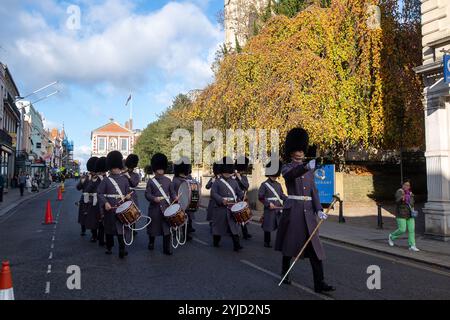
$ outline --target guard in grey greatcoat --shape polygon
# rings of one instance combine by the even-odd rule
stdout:
[[[281,173],[282,163],[278,161],[276,162],[269,162],[266,167],[266,176],[268,179],[261,184],[258,193],[258,199],[264,206],[264,210],[262,227],[264,231],[264,246],[271,249],[271,232],[277,230],[282,211],[283,203],[286,201],[287,197],[284,193],[281,185],[277,180]],[[272,169],[272,163],[274,163],[274,167]]]
[[[78,190],[82,192],[79,202],[78,222],[81,227],[81,236],[86,236],[86,222],[89,206],[88,207],[89,198],[86,194],[86,189],[91,180],[92,177],[95,173],[95,168],[98,157],[91,157],[87,162],[86,166],[89,173],[87,177],[81,178],[76,187]]]
[[[215,181],[221,177],[220,174],[220,165],[216,161],[213,165],[213,177],[209,179],[209,180],[205,187],[207,190],[211,190],[212,187]],[[206,220],[210,222],[212,220],[213,210],[214,201],[212,197],[211,196],[208,204]]]
[[[100,206],[104,211],[104,223],[106,238],[107,254],[111,254],[114,243],[114,236],[117,236],[119,245],[119,258],[123,259],[128,254],[125,249],[125,245],[124,236],[130,237],[131,235],[128,228],[125,228],[125,235],[123,225],[116,217],[116,210],[122,203],[131,199],[131,192],[128,179],[122,175],[123,163],[123,155],[118,151],[112,151],[107,156],[107,168],[110,173],[108,177],[102,180],[97,190]]]
[[[86,219],[86,228],[90,230],[92,235],[91,240],[92,243],[96,243],[98,239],[98,232],[100,221],[100,210],[99,206],[98,201],[97,189],[101,182],[103,178],[98,170],[99,170],[99,163],[100,159],[97,159],[95,166],[95,171],[86,187],[84,197],[88,199],[87,207],[88,207]]]
[[[164,154],[158,153],[151,158],[151,168],[155,175],[155,176],[148,181],[145,194],[146,199],[150,202],[148,209],[148,215],[152,220],[151,224],[147,227],[147,233],[149,236],[148,250],[154,250],[155,237],[159,236],[163,236],[163,253],[167,255],[172,255],[171,242],[170,225],[164,217],[164,212],[169,206],[175,198],[170,190],[171,180],[164,175],[168,168],[168,159]]]
[[[314,176],[315,160],[311,160],[306,166],[303,161],[308,145],[308,133],[303,129],[299,128],[295,128],[288,133],[285,143],[285,160],[291,161],[282,167],[282,174],[286,183],[288,194],[288,199],[284,202],[283,211],[278,228],[275,249],[282,252],[283,256],[282,265],[282,274],[284,275],[290,267],[291,258],[297,256],[303,246],[311,234],[318,224],[318,218],[325,219],[328,217],[323,212],[318,193],[314,180]],[[334,287],[327,285],[324,281],[323,265],[322,260],[326,257],[317,232],[305,249],[304,257],[308,257],[313,271],[314,281],[314,287],[316,292],[334,291]],[[291,283],[290,277],[286,277],[284,283],[289,284]]]
[[[193,178],[190,176],[191,170],[191,165],[189,159],[185,157],[183,157],[173,165],[174,171],[174,177],[171,182],[170,189],[171,194],[175,196],[179,195],[179,189],[182,183],[187,180],[191,180]],[[192,238],[191,233],[196,231],[192,226],[193,220],[195,216],[193,212],[186,212],[188,216],[188,223],[186,227],[187,229],[187,236],[186,240],[191,242]],[[186,231],[183,228],[182,235]]]
[[[105,244],[106,240],[105,240],[104,217],[104,209],[100,206],[100,202],[98,196],[98,188],[100,185],[101,181],[103,181],[106,177],[107,179],[106,171],[107,173],[107,161],[106,157],[100,157],[96,164],[96,171],[100,181],[95,192],[97,193],[98,211],[98,233],[97,235],[99,246],[103,247]]]
[[[249,159],[246,157],[240,157],[236,160],[235,167],[235,172],[233,178],[237,181],[240,188],[243,192],[245,194],[245,198],[247,198],[248,192],[250,187],[248,179],[246,173],[248,171],[249,165]],[[248,231],[247,225],[246,224],[241,226],[242,231],[243,235],[243,238],[247,240],[251,238],[252,238],[252,236]]]
[[[212,224],[213,243],[214,247],[218,247],[222,236],[226,235],[231,233],[233,241],[234,251],[238,251],[242,248],[239,239],[239,225],[235,220],[231,213],[230,209],[232,204],[243,200],[244,194],[239,187],[237,181],[231,177],[234,173],[234,164],[232,159],[227,157],[223,159],[223,163],[221,166],[221,178],[216,180],[213,184],[211,191],[211,196],[214,201],[213,207]]]
[[[124,176],[128,179],[130,184],[130,188],[132,191],[132,200],[139,209],[138,195],[137,192],[137,188],[141,180],[141,175],[138,173],[134,172],[138,165],[139,161],[139,157],[135,154],[131,154],[126,158],[125,162],[125,166],[127,170],[124,172]],[[133,232],[135,236],[137,235],[137,231],[133,231]],[[135,228],[135,224],[131,227]]]

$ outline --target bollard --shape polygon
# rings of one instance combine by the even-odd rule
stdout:
[[[341,201],[343,200],[339,201],[339,223],[345,223],[345,219],[343,213],[343,201]]]
[[[383,229],[383,223],[382,212],[382,208],[380,204],[377,204],[378,213],[377,214],[377,228],[379,229]]]

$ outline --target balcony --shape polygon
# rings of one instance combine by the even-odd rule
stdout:
[[[0,144],[5,145],[12,147],[13,138],[5,131],[4,130],[0,130]]]

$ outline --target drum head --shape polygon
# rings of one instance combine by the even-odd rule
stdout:
[[[124,212],[130,208],[133,203],[132,201],[128,201],[124,203],[117,208],[116,213],[119,213]]]
[[[248,206],[246,202],[239,202],[235,204],[234,204],[231,209],[231,211],[235,212],[239,212],[246,208]]]
[[[178,204],[174,204],[170,206],[165,210],[164,215],[166,217],[170,217],[176,214],[180,211],[180,205]]]
[[[179,188],[178,195],[181,195],[179,201],[179,203],[182,209],[185,210],[188,208],[191,200],[191,189],[190,185],[188,181],[184,181],[180,186]]]

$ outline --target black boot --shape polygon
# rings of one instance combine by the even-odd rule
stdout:
[[[283,256],[282,261],[282,273],[281,277],[285,277],[284,276],[289,269],[291,260],[291,257],[285,256]],[[284,284],[290,285],[291,283],[290,275],[287,275],[283,281],[283,285]]]
[[[196,230],[193,228],[193,223],[191,219],[189,219],[188,224],[188,233],[195,233]]]
[[[128,252],[125,250],[125,246],[124,237],[123,235],[118,235],[119,251],[119,258],[122,259],[126,256],[128,256]]]
[[[97,242],[97,238],[98,232],[97,234],[97,229],[92,229],[91,232],[92,235],[90,241],[91,243],[95,243]]]
[[[249,234],[248,230],[247,225],[244,225],[240,228],[242,228],[243,236],[244,239],[247,240],[252,238],[252,236],[253,235]]]
[[[163,237],[163,252],[165,255],[169,255],[169,256],[173,254],[171,248],[171,235],[167,235]]]
[[[221,236],[217,235],[213,235],[213,246],[216,247],[220,247]]]
[[[114,245],[114,236],[112,235],[106,235],[106,247],[107,249],[105,253],[109,255],[112,254],[112,249]]]
[[[327,292],[331,292],[336,290],[336,288],[332,286],[329,285],[323,281],[324,282],[318,283],[320,284],[315,284],[314,288],[315,292],[320,293]]]
[[[271,241],[271,233],[269,232],[264,232],[264,247],[268,248],[272,248],[271,243],[270,245]]]
[[[98,230],[98,242],[100,247],[103,247],[105,245],[105,241],[104,228],[102,223],[100,223]]]
[[[323,264],[321,260],[319,260],[315,254],[312,254],[310,258],[310,263],[312,268],[314,280],[314,290],[318,293],[335,291],[336,289],[332,286],[329,285],[325,283],[324,278]]]
[[[234,251],[238,252],[240,250],[244,248],[240,245],[239,236],[237,235],[233,235],[232,237],[233,243],[233,247]]]
[[[86,228],[83,224],[83,226],[81,226],[81,234],[79,235],[84,236],[86,235]]]
[[[155,237],[149,236],[149,239],[148,250],[152,251],[153,249],[154,251],[154,247]]]

